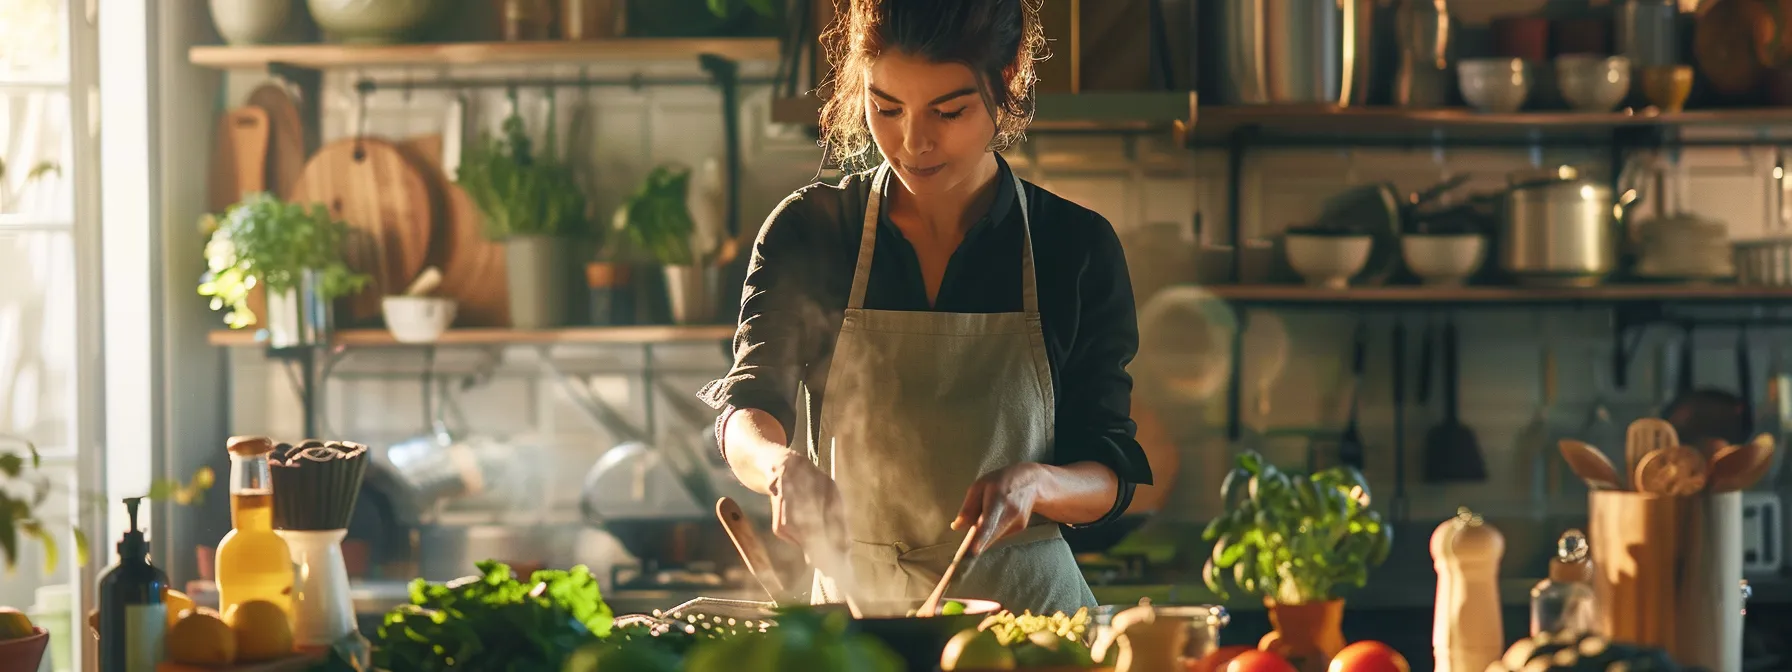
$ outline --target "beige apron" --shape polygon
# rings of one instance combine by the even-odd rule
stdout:
[[[887,163],[874,171],[852,285],[827,380],[826,394],[812,447],[839,486],[849,535],[854,600],[859,603],[920,600],[931,592],[964,536],[949,529],[971,484],[981,476],[1015,463],[1047,461],[1052,450],[1054,406],[1051,372],[1041,327],[1025,190],[1016,176],[1015,188],[1023,220],[1023,312],[985,314],[868,310],[864,305],[884,193],[891,175]],[[996,600],[1012,610],[1051,614],[1096,603],[1056,523],[1035,516],[1027,529],[998,542],[953,583],[950,596]],[[831,581],[818,573],[813,594],[816,603],[839,601]]]

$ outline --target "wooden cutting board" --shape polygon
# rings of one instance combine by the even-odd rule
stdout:
[[[290,198],[296,184],[304,169],[307,157],[303,122],[295,102],[283,86],[270,82],[255,89],[247,99],[247,105],[262,109],[267,115],[269,134],[268,140],[266,189],[285,199]]]
[[[325,145],[308,161],[290,199],[296,202],[324,204],[333,217],[350,225],[350,235],[345,255],[351,268],[373,276],[363,292],[347,300],[343,315],[348,325],[378,323],[382,296],[399,293],[429,262],[435,209],[427,181],[397,146],[384,140],[347,138]]]
[[[458,301],[456,325],[466,327],[500,327],[509,325],[506,262],[503,246],[486,238],[482,231],[482,216],[469,196],[447,178],[442,169],[443,136],[425,135],[404,140],[401,146],[442,196],[442,219],[440,227],[439,249],[443,279],[437,294]]]
[[[240,200],[243,194],[266,189],[266,162],[269,138],[269,119],[267,113],[258,107],[240,107],[229,110],[219,119],[208,188],[209,208],[212,213],[222,213]]]

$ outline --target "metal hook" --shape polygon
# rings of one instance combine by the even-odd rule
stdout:
[[[367,100],[370,94],[375,90],[376,86],[371,80],[364,79],[355,84],[356,98],[354,121],[352,131],[354,138],[353,159],[357,162],[363,161],[366,156],[364,140],[366,135],[367,119]]]

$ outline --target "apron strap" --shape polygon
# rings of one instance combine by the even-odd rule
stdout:
[[[863,221],[860,244],[847,305],[848,310],[863,309],[875,247],[876,236],[884,196],[891,174],[890,165],[886,162],[873,171],[870,184],[871,192],[868,198]],[[1023,311],[1030,316],[1037,316],[1039,312],[1033,242],[1031,238],[1029,204],[1021,178],[1010,172],[1022,218],[1023,234]]]

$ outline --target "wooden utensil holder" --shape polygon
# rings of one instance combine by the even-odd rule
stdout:
[[[1661,647],[1679,664],[1698,666],[1717,672],[1740,672],[1742,649],[1742,546],[1741,493],[1702,494],[1688,497],[1668,497],[1622,491],[1596,491],[1589,494],[1589,531],[1600,634],[1614,641]]]

